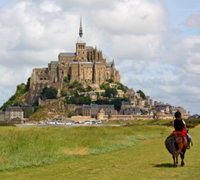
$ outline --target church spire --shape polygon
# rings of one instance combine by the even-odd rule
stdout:
[[[82,38],[83,34],[82,21],[82,15],[80,18],[80,24],[79,31],[79,35],[77,43],[85,43],[83,37]]]
[[[80,22],[79,33],[79,37],[82,37],[83,35],[82,20],[82,16],[81,15]]]

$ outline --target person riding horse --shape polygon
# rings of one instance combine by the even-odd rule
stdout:
[[[175,128],[174,132],[179,131],[177,132],[181,132],[185,137],[187,137],[188,148],[186,149],[190,149],[191,137],[188,133],[186,129],[186,124],[184,120],[182,120],[182,117],[180,112],[178,110],[175,114],[175,118],[176,118],[173,123],[174,128]]]

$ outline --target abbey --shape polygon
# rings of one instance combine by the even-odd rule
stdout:
[[[30,82],[29,103],[32,103],[36,101],[44,87],[51,87],[49,86],[55,87],[58,91],[58,96],[60,96],[64,77],[70,77],[70,83],[74,82],[74,80],[78,80],[80,82],[85,86],[92,84],[100,85],[108,79],[112,78],[116,82],[120,82],[120,76],[119,71],[116,70],[114,60],[111,62],[107,62],[105,58],[103,58],[102,52],[98,51],[96,47],[94,48],[91,46],[87,46],[83,38],[82,20],[80,20],[79,36],[76,45],[76,52],[66,52],[58,54],[58,61],[52,61],[49,63],[47,68],[33,69]]]

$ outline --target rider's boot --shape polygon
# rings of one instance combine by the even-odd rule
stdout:
[[[187,149],[190,149],[191,138],[187,138],[188,145]]]

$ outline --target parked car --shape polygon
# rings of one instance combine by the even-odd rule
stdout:
[[[57,121],[57,124],[63,124],[63,121]]]
[[[94,120],[90,122],[93,124],[98,124],[96,120]]]
[[[56,124],[56,122],[54,121],[48,121],[47,124]]]
[[[97,124],[101,124],[103,122],[101,120],[97,120]]]
[[[64,123],[70,125],[71,124],[75,124],[75,121],[66,121],[66,123]]]
[[[87,120],[83,122],[85,123],[83,124],[91,124],[93,123],[89,120]]]

